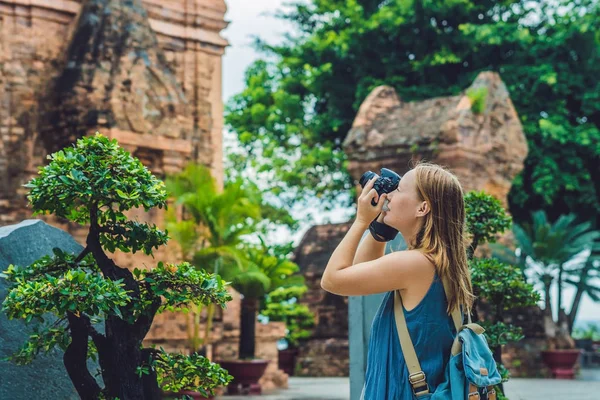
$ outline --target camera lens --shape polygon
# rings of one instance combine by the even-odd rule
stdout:
[[[376,175],[375,173],[371,171],[366,171],[362,176],[359,181],[359,183],[364,189],[364,187],[368,182],[371,179]]]

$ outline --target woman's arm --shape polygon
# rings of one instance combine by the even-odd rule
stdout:
[[[345,236],[331,256],[321,279],[321,287],[328,292],[340,295],[365,295],[405,288],[408,283],[412,281],[429,262],[419,251],[404,251],[388,254],[371,261],[360,262],[354,265],[354,261],[361,238],[371,221],[381,214],[386,194],[379,197],[373,186],[376,176],[366,184],[358,200],[358,207],[356,219]],[[375,207],[371,203],[372,198],[378,203]]]
[[[363,262],[352,265],[352,256],[356,251],[364,226],[354,224],[332,255],[324,272],[321,281],[321,287],[328,292],[339,295],[348,296],[367,295],[407,288],[410,283],[420,279],[424,270],[430,263],[422,253],[416,250],[394,252],[370,261]]]
[[[366,237],[361,241],[356,252],[352,265],[358,264],[363,262],[370,261],[374,260],[383,256],[384,255],[386,243],[376,241],[370,233],[367,233]],[[382,219],[381,216],[378,220]]]
[[[373,260],[353,264],[360,240],[369,223],[356,220],[331,256],[321,279],[321,287],[325,290],[335,294],[347,296],[366,295],[406,288],[410,282],[414,282],[422,274],[424,269],[429,263],[428,259],[420,252],[415,250],[394,252],[377,258]]]

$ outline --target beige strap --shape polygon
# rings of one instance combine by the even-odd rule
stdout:
[[[474,332],[474,333],[479,335],[484,333],[485,329],[479,325],[474,323],[468,323],[470,324],[463,325],[459,330],[459,332],[463,330],[464,329],[469,329]],[[458,336],[455,340],[451,349],[451,355],[454,356],[458,354],[462,351],[462,343],[458,340]]]
[[[481,396],[476,385],[469,383],[468,397],[467,400],[480,400]],[[493,386],[487,386],[487,400],[495,400],[497,399],[496,392]]]
[[[426,382],[426,377],[420,366],[407,326],[404,314],[401,297],[397,289],[394,293],[394,306],[395,320],[401,347],[409,373],[409,379],[414,393],[417,397],[424,395],[429,394],[429,388]]]
[[[397,330],[401,347],[409,373],[409,380],[413,389],[414,394],[418,397],[424,395],[429,394],[429,388],[426,381],[426,375],[422,370],[411,339],[405,319],[402,299],[398,289],[394,293],[394,311]],[[462,321],[462,317],[459,307],[452,311],[453,320],[457,333],[460,331],[463,325]],[[444,290],[448,299],[449,287],[444,279],[443,282]],[[467,311],[469,323],[471,323],[470,313]]]

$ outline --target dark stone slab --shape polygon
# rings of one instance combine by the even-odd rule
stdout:
[[[67,400],[79,398],[65,370],[62,358],[64,353],[58,348],[47,355],[39,355],[33,363],[25,366],[21,366],[5,361],[0,361],[0,400]],[[78,253],[83,249],[68,233],[53,227],[40,220],[26,220],[18,224],[0,227],[0,270],[4,271],[10,264],[22,266],[30,264],[44,255],[52,254],[52,249],[57,247],[67,252]],[[0,313],[0,359],[3,359],[18,350],[33,331],[33,322],[28,326],[21,320],[8,320],[5,313]],[[0,304],[7,295],[7,282],[0,276]]]

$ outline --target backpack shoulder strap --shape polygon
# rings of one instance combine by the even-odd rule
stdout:
[[[413,345],[407,326],[404,314],[401,296],[397,289],[394,293],[394,305],[395,321],[399,337],[401,347],[409,373],[409,379],[413,392],[417,398],[421,396],[429,394],[429,388],[426,379],[426,375],[422,370]]]
[[[409,379],[413,392],[417,398],[424,395],[429,394],[429,388],[426,380],[427,378],[425,374],[422,370],[411,339],[405,319],[402,300],[400,293],[397,289],[394,293],[394,307],[395,321],[401,347],[407,366],[409,373]],[[462,318],[460,310],[457,308],[452,313],[452,317],[458,334],[462,326]],[[448,298],[448,286],[444,280],[443,285]]]

